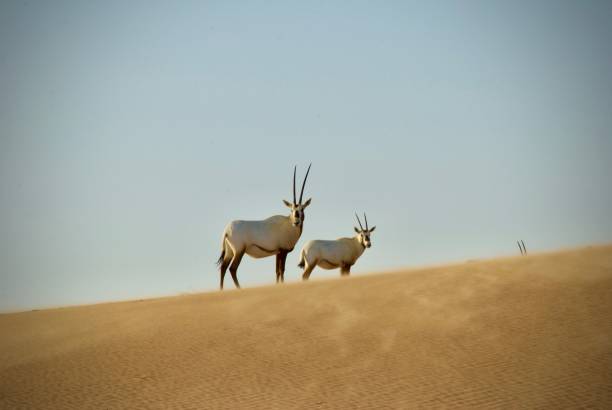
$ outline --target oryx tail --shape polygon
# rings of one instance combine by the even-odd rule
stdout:
[[[226,252],[225,251],[225,242],[228,234],[224,233],[222,241],[222,247],[221,254],[219,258],[216,263],[218,265],[216,266],[221,266],[222,263],[225,257]]]

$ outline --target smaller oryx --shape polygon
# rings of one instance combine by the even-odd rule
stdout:
[[[340,268],[343,276],[350,274],[351,267],[363,253],[365,249],[371,247],[370,234],[375,230],[375,226],[370,229],[368,227],[367,217],[364,213],[366,227],[364,229],[356,213],[355,215],[359,224],[360,228],[354,228],[357,235],[351,238],[342,238],[335,240],[313,240],[308,242],[301,251],[298,267],[305,269],[303,273],[303,280],[307,280],[315,267],[318,266],[324,269],[333,269]]]

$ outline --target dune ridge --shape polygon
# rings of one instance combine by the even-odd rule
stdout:
[[[137,301],[103,304],[0,315],[0,409],[79,409],[332,408],[612,408],[612,245],[536,255],[481,261],[350,278]]]

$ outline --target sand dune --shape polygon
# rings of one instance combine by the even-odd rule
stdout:
[[[332,408],[612,408],[612,245],[541,255],[472,262],[450,266],[402,272],[197,295],[0,315],[0,409],[77,409]]]

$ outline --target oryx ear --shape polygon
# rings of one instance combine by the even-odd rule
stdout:
[[[356,227],[354,227],[354,229],[356,233],[360,233],[360,230]]]
[[[285,200],[283,200],[283,202],[287,207],[292,208],[292,204],[289,202]]]
[[[304,209],[308,206],[309,206],[311,202],[311,198],[310,198],[303,204],[302,209]]]
[[[375,230],[376,226],[374,226],[368,230],[370,231],[368,232],[373,232]]]

